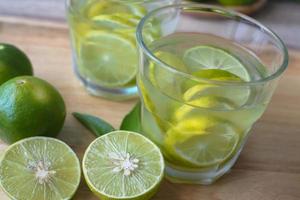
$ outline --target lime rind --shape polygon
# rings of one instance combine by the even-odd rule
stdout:
[[[72,198],[79,187],[81,176],[80,162],[75,153],[70,147],[63,142],[57,139],[45,137],[38,137],[40,136],[24,139],[13,144],[6,150],[0,161],[0,185],[3,191],[12,199],[23,199],[40,200],[41,194],[45,200],[67,200]],[[43,190],[37,191],[40,189],[37,184],[36,175],[33,174],[29,165],[29,160],[33,161],[42,155],[46,155],[51,161],[60,162],[62,167],[58,168],[55,166],[51,166],[51,170],[56,170],[51,180],[51,188],[49,184],[43,183]],[[15,170],[10,173],[16,175],[13,184],[13,188],[8,188],[5,177],[9,171],[7,170]],[[62,155],[52,154],[54,153],[49,150],[54,151],[60,148],[64,150]],[[68,168],[66,166],[66,157],[68,155],[67,161],[75,165]],[[16,188],[17,185],[23,188],[23,194],[19,193],[21,192],[20,188]],[[25,149],[28,145],[34,149],[30,152],[30,149]],[[38,142],[40,144],[44,144],[43,148],[39,148]],[[7,179],[11,180],[15,177],[10,175]],[[33,190],[41,193],[39,194],[32,192],[28,192]],[[64,189],[69,191],[65,194],[62,193]],[[4,165],[14,165],[13,168]],[[53,183],[60,184],[59,186],[54,186]],[[11,190],[17,190],[14,195]],[[16,155],[14,151],[20,152]],[[42,161],[46,162],[45,157]],[[31,198],[27,196],[31,194]],[[24,170],[23,173],[19,170]],[[19,195],[25,195],[22,197]],[[69,181],[72,180],[72,183]],[[59,178],[57,174],[59,174]],[[46,190],[48,190],[48,194]]]
[[[139,134],[127,131],[115,131],[100,137],[90,144],[83,158],[83,173],[90,189],[99,197],[105,199],[149,199],[155,193],[158,188],[159,184],[162,180],[164,172],[164,160],[159,148],[150,140]],[[124,194],[129,191],[123,192],[130,187],[124,188],[128,185],[134,187],[143,187],[146,179],[142,180],[144,175],[150,177],[149,171],[133,172],[128,178],[123,174],[118,174],[122,172],[109,172],[106,170],[115,170],[108,165],[112,162],[106,162],[111,151],[116,156],[123,152],[119,152],[120,149],[131,149],[136,149],[135,155],[140,154],[141,163],[143,167],[151,166],[156,166],[156,169],[152,170],[151,176],[153,176],[152,180],[153,182],[150,187],[148,187],[138,194],[130,194],[132,195]],[[102,174],[101,183],[94,180],[96,176],[91,176],[92,170],[96,171],[102,167]],[[148,155],[149,157],[149,152],[155,154],[154,158],[159,160],[149,161],[143,166],[142,162],[145,162],[142,157]],[[109,194],[105,191],[111,182],[114,184],[113,190],[118,190],[113,194]],[[98,160],[96,159],[89,160],[95,152],[92,150],[97,148],[97,154]],[[133,178],[138,178],[141,180],[140,184],[132,184]],[[105,189],[100,190],[101,184],[105,184]],[[105,178],[110,178],[110,182],[105,183]],[[118,177],[113,181],[112,177]],[[90,168],[94,164],[94,169]],[[101,159],[101,165],[98,164]],[[123,184],[119,183],[123,180]],[[159,174],[156,173],[158,169]],[[134,190],[138,188],[131,188]],[[123,191],[121,193],[118,189]],[[111,141],[108,144],[107,141]],[[132,152],[126,152],[129,154]],[[144,171],[146,168],[142,168]],[[136,191],[130,191],[134,193]],[[154,165],[153,162],[157,163]],[[106,155],[106,157],[102,157]],[[120,194],[122,195],[115,195]]]

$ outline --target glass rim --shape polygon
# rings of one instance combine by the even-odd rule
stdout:
[[[140,21],[137,27],[136,34],[137,44],[148,57],[153,60],[161,66],[172,72],[178,73],[183,75],[191,79],[203,82],[218,84],[233,86],[238,86],[253,85],[262,84],[268,82],[277,78],[285,71],[288,65],[289,59],[288,52],[287,48],[282,40],[276,33],[266,26],[254,19],[238,12],[222,8],[218,6],[190,3],[180,3],[182,4],[177,4],[165,6],[161,7],[150,12]],[[174,8],[190,8],[201,9],[206,12],[215,13],[219,15],[224,14],[228,14],[229,16],[233,16],[246,21],[268,34],[268,36],[274,38],[284,57],[282,62],[278,68],[275,72],[261,79],[257,80],[250,81],[244,82],[224,81],[207,79],[208,78],[202,78],[196,77],[190,74],[177,70],[170,65],[166,64],[153,54],[153,53],[148,47],[144,41],[143,33],[143,29],[147,20],[156,14],[164,10],[171,9]]]

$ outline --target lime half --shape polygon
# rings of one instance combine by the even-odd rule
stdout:
[[[10,146],[6,151],[2,158],[0,165],[0,180],[2,189],[11,199],[22,200],[64,200],[71,199],[78,187],[79,186],[81,173],[79,160],[76,155],[68,145],[56,139],[44,137],[34,137],[22,140]]]
[[[165,148],[171,156],[185,165],[189,167],[206,167],[218,164],[220,164],[231,156],[235,150],[239,140],[239,135],[235,129],[228,123],[224,122],[212,117],[199,117],[190,118],[180,121],[175,127],[171,129],[167,132],[167,136],[165,142]]]
[[[196,46],[186,51],[183,57],[184,62],[191,72],[200,71],[198,70],[205,69],[219,69],[224,70],[230,72],[239,77],[243,80],[245,81],[249,81],[250,79],[249,74],[241,62],[235,57],[229,53],[222,49],[210,46]]]
[[[101,32],[96,31],[90,33],[86,38],[81,47],[80,51],[81,61],[79,69],[82,74],[90,78],[92,82],[105,86],[110,87],[124,86],[125,85],[135,78],[137,70],[137,64],[138,58],[135,43],[133,39],[117,33]]]
[[[141,135],[133,132],[121,131],[114,131],[98,138],[89,146],[85,153],[83,160],[83,170],[86,181],[90,188],[95,194],[103,199],[145,199],[143,200],[149,199],[154,195],[163,177],[164,169],[164,162],[163,157],[158,147],[148,139]]]

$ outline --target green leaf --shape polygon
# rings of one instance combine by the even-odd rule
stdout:
[[[113,126],[105,121],[97,117],[90,115],[74,112],[73,115],[76,119],[80,122],[88,129],[97,137],[101,136],[105,134],[115,130]]]
[[[130,112],[126,115],[121,124],[120,129],[120,130],[124,130],[137,132],[140,133],[142,129],[141,126],[141,102],[138,102]]]

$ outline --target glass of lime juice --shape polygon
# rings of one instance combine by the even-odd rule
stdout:
[[[276,34],[255,20],[235,12],[216,7],[190,4],[163,7],[151,12],[139,23],[137,31],[137,39],[140,52],[140,63],[137,81],[142,102],[142,123],[143,133],[160,147],[164,155],[167,165],[166,172],[167,178],[174,182],[210,184],[229,171],[236,161],[248,137],[251,127],[262,115],[269,103],[279,78],[288,65],[288,54],[285,46]],[[155,22],[162,33],[153,41],[148,41],[149,28]]]
[[[90,93],[97,96],[101,96],[115,100],[122,100],[137,96],[136,77],[138,61],[138,51],[137,53],[135,34],[137,25],[144,15],[150,11],[161,6],[174,4],[181,0],[86,0],[67,0],[66,3],[67,16],[69,24],[71,36],[73,55],[73,62],[76,75]],[[147,40],[152,41],[160,35],[160,28],[153,23],[153,27],[147,27],[150,29],[147,36]]]

